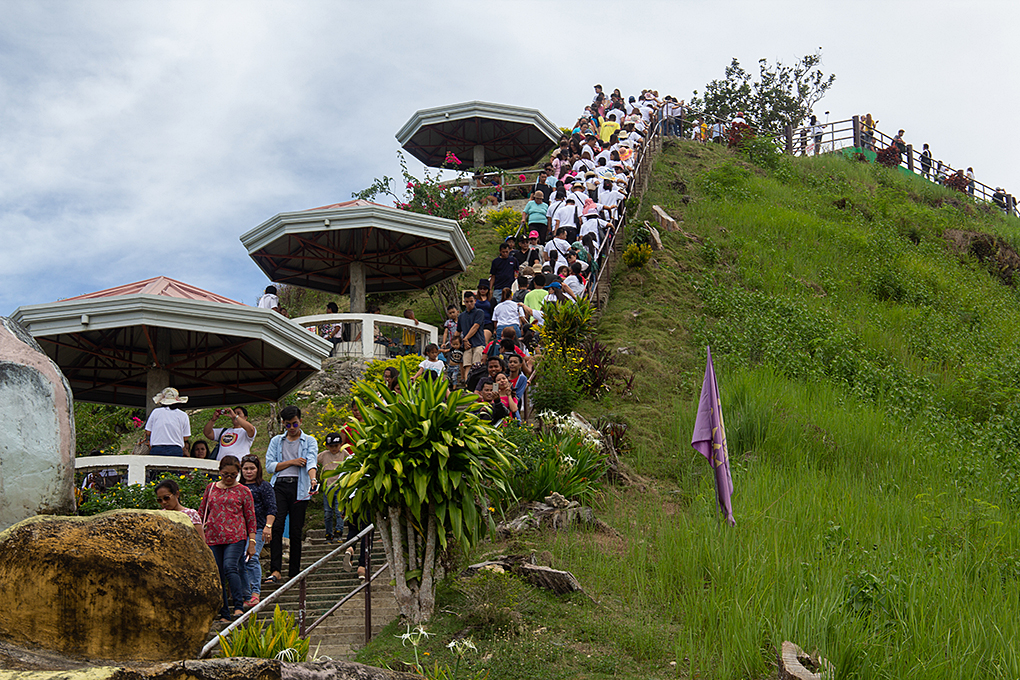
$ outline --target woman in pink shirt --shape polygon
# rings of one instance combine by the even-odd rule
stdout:
[[[255,556],[256,537],[256,518],[253,497],[248,487],[238,481],[241,466],[237,458],[228,454],[219,461],[220,481],[211,483],[206,487],[199,509],[199,514],[203,519],[206,541],[213,553],[219,570],[223,592],[223,605],[220,612],[220,620],[229,622],[242,615],[243,596],[240,566],[242,555],[246,554],[248,560]],[[233,616],[230,607],[231,598],[233,602]]]

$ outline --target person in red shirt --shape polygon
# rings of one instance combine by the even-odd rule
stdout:
[[[220,480],[209,484],[206,488],[198,511],[203,520],[206,542],[212,551],[219,570],[223,594],[223,602],[220,614],[220,621],[230,622],[241,616],[244,599],[240,569],[242,555],[246,554],[248,560],[255,556],[256,536],[256,518],[253,497],[248,487],[238,482],[241,465],[236,457],[229,455],[219,461]],[[233,603],[233,616],[230,607],[231,599]]]

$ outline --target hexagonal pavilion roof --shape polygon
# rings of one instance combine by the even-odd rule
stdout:
[[[402,147],[428,167],[443,167],[447,152],[452,152],[463,162],[462,169],[468,169],[474,157],[474,147],[481,146],[484,150],[484,165],[502,168],[516,168],[535,164],[558,143],[562,131],[536,109],[477,101],[419,110],[395,135]]]
[[[422,289],[464,272],[474,257],[468,242],[456,221],[402,210],[361,200],[354,200],[302,211],[281,213],[239,237],[250,256],[272,281],[339,294],[350,291],[350,262],[362,262],[365,268],[367,293],[396,292]]]
[[[317,372],[331,348],[330,343],[302,328],[276,312],[246,305],[164,276],[54,302],[19,307],[11,317],[24,326],[62,370],[77,400],[145,408],[148,371],[154,367],[168,372],[171,385],[189,398],[188,407],[226,406],[278,400]]]

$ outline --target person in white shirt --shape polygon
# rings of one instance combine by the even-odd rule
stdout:
[[[150,455],[176,456],[181,457],[188,455],[188,447],[191,431],[190,421],[186,413],[180,407],[188,401],[188,397],[182,397],[175,388],[168,387],[152,398],[157,407],[150,414],[145,425],[147,443],[150,447]]]
[[[555,237],[548,242],[545,247],[548,259],[552,259],[553,251],[557,254],[555,267],[558,267],[566,264],[566,256],[571,247],[570,243],[566,240],[567,232],[566,227],[558,227],[555,233]]]
[[[232,455],[240,460],[243,456],[248,455],[257,433],[256,428],[248,420],[248,413],[245,407],[239,406],[233,408],[217,409],[202,429],[205,437],[219,446],[216,459],[220,460],[227,455]],[[215,421],[224,414],[230,418],[231,427],[225,428],[214,428]]]
[[[260,297],[257,305],[259,308],[270,309],[282,314],[277,294],[277,290],[275,286],[271,285],[266,287],[264,295]]]
[[[570,266],[571,274],[564,279],[562,285],[568,287],[573,294],[575,298],[581,297],[584,292],[585,287],[580,278],[582,267],[580,262],[575,261]]]

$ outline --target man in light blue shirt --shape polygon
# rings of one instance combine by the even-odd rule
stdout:
[[[276,520],[273,525],[270,564],[271,574],[266,580],[271,583],[281,580],[282,557],[282,543],[285,517],[290,519],[290,554],[288,574],[291,578],[300,573],[302,535],[307,505],[311,495],[317,492],[317,443],[314,437],[301,431],[301,410],[295,406],[287,406],[279,413],[286,432],[271,439],[266,455],[266,470],[272,474],[271,482],[274,487],[277,506]]]

